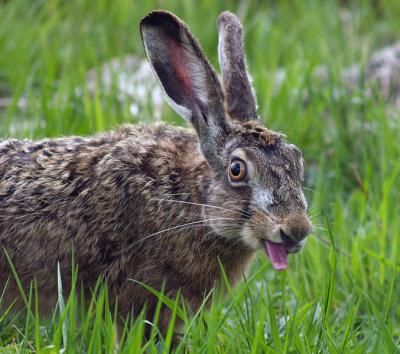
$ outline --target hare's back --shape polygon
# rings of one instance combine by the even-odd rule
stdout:
[[[146,126],[125,125],[114,131],[87,137],[68,137],[38,141],[20,140],[8,140],[0,142],[0,239],[5,232],[12,233],[27,227],[61,221],[65,223],[68,216],[74,225],[78,220],[73,220],[73,216],[79,214],[81,222],[84,214],[88,214],[88,221],[95,223],[97,213],[101,213],[101,206],[105,211],[114,206],[123,206],[139,196],[145,194],[143,188],[150,189],[168,187],[170,176],[181,172],[186,161],[195,159],[194,155],[198,155],[196,138],[185,129],[158,124]]]

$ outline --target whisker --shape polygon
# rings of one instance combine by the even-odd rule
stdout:
[[[226,217],[227,220],[238,221],[249,221],[249,219],[247,218],[231,217]],[[201,217],[203,216],[197,213],[189,213],[185,215],[190,216],[194,216],[202,218]],[[210,219],[206,219],[204,220],[208,220]],[[228,225],[230,225],[229,223]]]
[[[310,191],[316,194],[319,194],[317,191],[310,188],[304,187],[302,187],[302,189]]]
[[[187,227],[204,226],[200,224],[203,224],[208,225],[206,223],[210,221],[223,220],[234,220],[238,218],[229,218],[221,217],[223,218],[218,218],[206,219],[188,223],[176,226],[161,230],[138,240],[130,245],[125,249],[122,251],[115,253],[117,254],[121,254],[131,249],[138,244],[152,237],[156,236],[165,232],[183,228]],[[232,223],[228,224],[232,226]],[[242,220],[246,220],[248,219],[244,219]]]
[[[274,223],[277,222],[275,218],[272,216],[274,215],[272,215],[267,212],[263,210],[263,216],[261,217],[266,217],[266,218]],[[249,224],[251,224],[258,225],[257,220],[251,219],[249,219]]]
[[[251,216],[252,214],[241,209],[237,207],[232,205],[232,204],[225,202],[224,204],[228,205],[228,206],[234,210],[239,211],[242,213],[247,214],[245,215]]]
[[[186,226],[198,224],[207,222],[211,221],[222,220],[229,220],[232,218],[214,218],[212,219],[207,219],[193,222],[180,225],[172,227],[165,229],[162,230],[149,235],[144,238],[145,239],[162,233],[180,228]]]
[[[158,201],[172,202],[179,203],[193,205],[204,206],[227,211],[234,212],[241,214],[247,217],[246,213],[243,211],[237,211],[232,209],[224,208],[219,206],[215,206],[208,204],[206,204],[191,202],[176,200],[165,199],[159,198],[153,198],[149,200]]]
[[[186,216],[196,217],[198,218],[202,218],[203,216],[202,214],[198,213],[187,213]],[[245,218],[233,217],[229,217],[233,220],[242,221],[248,221],[251,219]],[[229,223],[228,225],[230,225]]]

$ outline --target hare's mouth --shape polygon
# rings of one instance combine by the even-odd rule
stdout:
[[[270,241],[266,239],[262,239],[261,241],[263,245],[264,251],[270,259],[274,269],[279,271],[287,269],[288,265],[288,253],[296,253],[300,251],[305,243],[305,239],[297,243],[293,241],[287,236],[285,237],[281,237],[285,240],[281,243],[275,243]]]
[[[288,265],[288,257],[286,249],[284,243],[274,243],[268,240],[264,239],[262,239],[263,247],[264,245],[264,250],[267,255],[270,259],[273,266],[275,270],[280,271],[287,269]]]

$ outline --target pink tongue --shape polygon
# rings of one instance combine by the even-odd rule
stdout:
[[[266,240],[266,244],[269,256],[274,269],[279,271],[287,269],[288,265],[288,263],[287,254],[283,245],[284,244],[280,244],[269,242],[271,241]]]

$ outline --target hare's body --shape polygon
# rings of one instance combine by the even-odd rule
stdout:
[[[112,303],[118,294],[118,313],[124,317],[133,307],[136,315],[147,302],[147,320],[152,321],[157,298],[131,278],[160,290],[165,280],[165,295],[173,298],[180,289],[183,299],[196,311],[206,294],[221,279],[220,261],[233,287],[249,267],[256,250],[264,249],[276,270],[287,269],[288,254],[298,252],[303,246],[313,227],[306,213],[307,205],[301,186],[305,166],[299,149],[283,140],[283,136],[264,127],[257,113],[256,99],[247,74],[243,49],[241,23],[232,13],[224,12],[217,21],[220,39],[218,51],[222,70],[223,88],[199,45],[185,24],[170,12],[154,11],[141,21],[141,33],[148,59],[170,105],[195,128],[197,137],[187,130],[159,125],[144,127],[125,126],[116,131],[86,138],[76,137],[44,140],[39,142],[4,141],[0,143],[0,245],[8,252],[26,292],[36,276],[41,307],[54,306],[49,300],[56,295],[56,265],[60,263],[65,288],[70,288],[72,250],[79,268],[78,284],[81,280],[88,295],[100,275],[107,280]],[[0,291],[11,272],[3,253],[0,257]],[[164,336],[169,322],[170,309],[162,308],[159,327]],[[5,298],[8,303],[20,294],[15,282],[11,282]]]
[[[240,279],[242,271],[248,267],[254,251],[243,251],[244,246],[232,240],[220,238],[204,223],[203,206],[211,176],[204,158],[198,151],[196,137],[188,130],[160,125],[139,128],[127,125],[116,131],[85,138],[75,137],[37,141],[4,141],[0,143],[0,246],[5,248],[13,262],[24,289],[28,291],[32,278],[36,277],[41,300],[41,310],[54,309],[57,292],[57,263],[60,262],[64,285],[68,290],[71,273],[72,248],[79,268],[78,285],[82,281],[88,291],[93,288],[99,276],[106,275],[112,301],[118,294],[120,314],[130,313],[132,302],[139,310],[149,298],[149,291],[127,279],[134,279],[159,289],[166,278],[166,294],[172,298],[180,288],[183,296],[195,307],[200,306],[205,290],[211,289],[220,271],[218,257],[222,260],[233,283]],[[4,289],[8,277],[13,273],[3,252],[0,257],[0,289]],[[11,281],[5,297],[8,303],[21,296],[15,281]],[[193,223],[185,227],[179,226]]]

